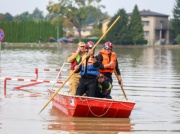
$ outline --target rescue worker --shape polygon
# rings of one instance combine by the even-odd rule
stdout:
[[[91,97],[95,97],[95,95],[97,84],[97,79],[96,79],[99,72],[98,71],[99,67],[99,63],[97,58],[98,57],[94,55],[94,50],[92,50],[92,49],[94,45],[95,44],[91,41],[90,40],[87,44],[87,48],[88,52],[86,56],[85,54],[82,58],[83,62],[79,67],[77,63],[77,66],[75,68],[77,71],[78,73],[79,71],[81,76],[79,85],[77,89],[76,95],[80,95],[81,96],[86,93],[88,93],[87,96]]]
[[[114,71],[114,67],[116,71],[120,81],[118,81],[120,85],[122,84],[121,73],[118,66],[118,62],[117,59],[116,54],[117,53],[113,52],[112,53],[113,45],[112,43],[108,41],[108,43],[107,41],[104,45],[104,48],[101,50],[100,51],[98,55],[98,57],[100,64],[99,72],[103,74],[110,79],[112,85],[113,80],[112,78],[112,74]]]
[[[85,53],[85,46],[86,46],[84,42],[80,42],[79,41],[77,50],[70,55],[67,59],[67,62],[71,63],[70,74],[71,75],[74,70],[74,68],[77,62],[79,63],[79,62],[81,58]],[[79,83],[80,75],[80,73],[74,73],[69,80],[69,89],[72,95],[75,95],[76,93],[77,88]]]
[[[97,77],[98,85],[97,83],[97,88],[98,90],[96,92],[96,97],[103,98],[111,99],[110,92],[111,94],[112,85],[110,79],[107,77],[103,75],[105,74],[99,73]]]

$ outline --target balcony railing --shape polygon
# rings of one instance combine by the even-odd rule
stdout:
[[[169,26],[157,26],[156,25],[155,30],[169,30],[170,29]]]

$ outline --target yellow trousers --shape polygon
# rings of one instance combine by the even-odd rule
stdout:
[[[69,89],[72,95],[75,95],[77,90],[78,84],[79,86],[79,80],[81,76],[80,77],[80,73],[74,73],[69,80]],[[71,75],[73,71],[71,69],[70,74]]]

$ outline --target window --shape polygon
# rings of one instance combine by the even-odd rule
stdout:
[[[143,25],[145,26],[149,26],[149,21],[143,21]]]
[[[163,27],[163,21],[160,21],[160,25],[162,29]]]
[[[144,36],[149,36],[149,31],[144,31]]]

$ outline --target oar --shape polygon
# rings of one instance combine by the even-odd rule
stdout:
[[[60,70],[57,75],[55,81],[50,89],[53,89],[58,80],[59,76],[61,73],[62,69],[66,63],[67,62],[64,62],[60,69]]]
[[[127,101],[128,99],[123,88],[122,84],[120,84],[121,89],[125,98],[126,98]],[[118,82],[121,81],[119,78],[115,68],[114,67],[114,72],[118,80]]]
[[[65,84],[71,77],[75,72],[76,71],[75,69],[72,73],[64,82],[59,88],[57,91],[56,89],[56,91],[51,97],[41,110],[39,113],[40,114],[46,107],[55,96]],[[102,36],[94,46],[92,49],[93,51],[99,43],[109,31],[115,24],[120,18],[120,16],[117,17],[117,18],[105,32]],[[79,64],[79,66],[83,63],[86,58],[88,57],[89,53],[85,56],[87,57],[83,59],[82,60]]]

